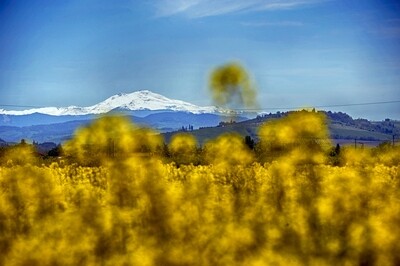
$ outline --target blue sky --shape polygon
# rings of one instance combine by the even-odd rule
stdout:
[[[257,85],[259,105],[264,108],[279,107],[312,106],[400,100],[400,5],[399,1],[357,0],[212,0],[125,0],[117,1],[95,0],[52,0],[44,1],[2,0],[0,6],[0,104],[45,106],[92,105],[117,93],[148,89],[166,96],[202,105],[212,104],[207,85],[207,77],[214,67],[232,61],[239,61],[246,67]],[[336,111],[344,111],[354,116],[380,120],[388,117],[400,120],[400,104],[392,104],[327,108]]]

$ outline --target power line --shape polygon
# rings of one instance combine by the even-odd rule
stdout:
[[[327,105],[325,106],[315,106],[316,108],[333,107],[353,106],[366,105],[372,105],[385,104],[400,103],[400,100],[394,100],[396,101],[391,101],[373,102],[362,103],[344,104]]]
[[[385,101],[373,102],[355,103],[341,104],[323,105],[311,106],[308,108],[323,108],[340,107],[357,106],[376,105],[387,104],[400,103],[400,100],[394,100],[392,101]],[[307,108],[304,106],[289,107],[285,106],[287,107],[276,107],[254,108],[231,108],[231,110],[236,110],[253,111],[274,110],[278,109],[283,110],[293,110]],[[9,104],[0,104],[0,107],[7,107],[28,108],[46,108],[46,106],[25,105]]]
[[[387,104],[400,103],[400,100],[395,100],[393,101],[386,101],[374,102],[354,103],[342,104],[324,105],[310,106],[310,108],[326,108],[337,107],[358,106],[374,105]],[[274,110],[278,109],[283,110],[290,110],[303,109],[307,107],[302,106],[298,106],[296,107],[276,107],[256,108],[236,108],[238,109],[233,108],[233,110],[240,110],[253,111]]]

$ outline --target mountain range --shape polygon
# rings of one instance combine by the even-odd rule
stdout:
[[[131,93],[122,93],[112,96],[101,102],[92,106],[86,107],[71,106],[65,107],[48,107],[36,108],[19,111],[11,111],[0,109],[0,114],[5,115],[21,116],[35,114],[41,114],[53,116],[72,116],[95,115],[107,113],[113,111],[176,111],[189,112],[194,114],[209,113],[221,113],[226,112],[226,110],[212,106],[200,107],[184,101],[171,99],[156,93],[146,90],[142,90]]]
[[[87,107],[70,106],[66,107],[51,107],[37,108],[20,111],[0,110],[0,133],[1,145],[12,142],[18,142],[22,139],[27,139],[28,141],[61,143],[71,138],[78,127],[86,125],[99,116],[106,114],[121,113],[130,117],[135,124],[146,127],[150,127],[164,134],[166,141],[171,137],[171,133],[188,128],[194,129],[191,133],[197,137],[200,143],[227,131],[235,131],[241,134],[256,137],[258,125],[266,120],[280,118],[288,113],[264,114],[257,117],[253,114],[234,114],[228,110],[212,106],[200,107],[184,101],[171,99],[147,90],[124,94],[117,94],[95,105]],[[354,119],[344,113],[333,113],[328,110],[325,114],[329,121],[329,127],[332,139],[360,140],[379,141],[389,140],[394,136],[400,134],[400,122],[391,120],[376,122],[363,119]],[[228,123],[233,117],[236,123]]]
[[[37,108],[20,111],[0,110],[0,138],[10,142],[18,142],[22,138],[30,140],[40,142],[50,141],[59,143],[71,138],[76,128],[89,123],[93,119],[105,114],[121,113],[129,116],[133,122],[141,126],[150,127],[162,132],[172,131],[191,126],[194,128],[216,126],[221,122],[231,119],[231,112],[225,109],[212,106],[207,106],[203,107],[179,100],[171,99],[156,93],[146,90],[129,93],[121,93],[113,96],[95,105],[87,107],[79,107],[75,106],[63,107],[49,107]],[[236,121],[243,121],[248,118],[240,116],[235,116]]]

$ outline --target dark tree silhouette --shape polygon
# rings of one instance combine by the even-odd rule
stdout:
[[[245,138],[245,144],[252,150],[254,150],[255,145],[255,141],[251,138],[252,137],[247,135]]]

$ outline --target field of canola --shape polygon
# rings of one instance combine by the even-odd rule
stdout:
[[[246,265],[400,265],[400,148],[387,146],[371,149],[342,148],[340,154],[333,154],[331,145],[318,139],[326,139],[328,135],[323,116],[310,112],[299,112],[260,127],[260,141],[254,151],[249,149],[240,137],[233,134],[224,135],[207,143],[200,153],[192,136],[183,134],[176,136],[167,148],[160,149],[161,138],[149,130],[137,128],[123,117],[105,117],[78,131],[74,139],[65,145],[65,156],[51,163],[39,161],[26,146],[8,150],[0,159],[0,265]]]

